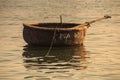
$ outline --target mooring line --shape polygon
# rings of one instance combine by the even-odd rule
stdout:
[[[45,57],[48,56],[53,46],[53,45],[55,38],[57,29],[59,31],[57,28],[57,26],[59,26],[59,22],[58,24],[54,29],[54,32],[52,40],[49,48],[45,56]],[[60,15],[60,25],[62,28],[62,15]]]
[[[54,32],[52,40],[49,48],[45,56],[45,57],[48,56],[53,46],[53,45],[55,38],[57,29],[57,25],[54,30]]]

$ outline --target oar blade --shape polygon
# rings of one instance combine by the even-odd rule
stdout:
[[[108,18],[113,18],[111,16],[107,15],[106,15],[103,17],[107,19]]]

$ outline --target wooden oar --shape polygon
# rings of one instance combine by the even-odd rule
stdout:
[[[97,22],[98,21],[99,21],[110,18],[112,17],[108,15],[105,15],[104,17],[96,19],[97,20],[93,20],[89,22],[86,22],[82,24],[75,27],[75,28],[79,28],[83,26],[88,26],[89,28],[90,24]]]

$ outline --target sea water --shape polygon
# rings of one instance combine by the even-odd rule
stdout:
[[[0,80],[120,80],[120,1],[118,0],[0,0]],[[88,22],[95,19],[103,17],[105,14],[112,16],[112,18],[91,24],[91,26],[87,29],[86,38],[84,44],[84,46],[78,47],[79,46],[67,47],[53,47],[49,54],[46,55],[47,51],[48,51],[49,47],[33,47],[27,46],[27,44],[23,39],[22,35],[23,29],[23,25],[21,25],[25,22],[60,22],[60,20],[59,16],[62,15],[62,21],[68,23],[81,23]]]

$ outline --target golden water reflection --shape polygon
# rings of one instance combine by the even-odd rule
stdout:
[[[28,46],[24,48],[23,57],[24,65],[27,69],[41,71],[43,69],[54,70],[58,70],[59,68],[59,70],[63,69],[61,70],[71,69],[80,70],[85,69],[87,68],[86,64],[87,66],[86,62],[87,64],[87,51],[86,51],[84,46],[79,46],[81,47],[76,46],[72,47],[53,47],[53,48],[49,54],[49,55],[46,56],[46,55],[48,48],[49,47],[34,47]]]

